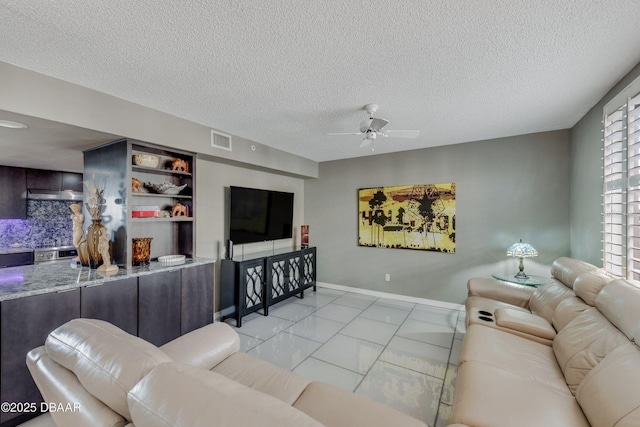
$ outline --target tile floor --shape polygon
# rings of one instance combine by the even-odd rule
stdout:
[[[430,426],[442,427],[447,425],[451,410],[457,363],[464,333],[464,312],[460,311],[355,293],[350,293],[318,287],[317,293],[305,292],[305,299],[291,298],[271,308],[268,317],[255,313],[243,318],[243,326],[236,329],[241,338],[242,351],[313,380],[323,381],[366,396],[395,408],[425,422]]]

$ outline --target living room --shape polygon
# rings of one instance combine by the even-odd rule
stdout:
[[[178,96],[183,85],[159,78],[157,98],[135,94],[128,98],[103,90],[97,85],[14,54],[0,57],[0,119],[35,122],[27,131],[51,122],[102,135],[105,142],[124,137],[196,153],[196,191],[195,256],[215,260],[215,296],[220,294],[219,261],[226,257],[228,234],[228,192],[230,186],[252,187],[294,193],[293,237],[282,241],[234,246],[234,253],[241,254],[299,245],[302,225],[309,225],[309,244],[317,249],[317,282],[327,289],[373,295],[390,294],[402,299],[428,301],[438,308],[461,310],[466,300],[468,278],[516,273],[519,259],[506,256],[507,247],[521,239],[536,247],[537,257],[524,260],[528,274],[549,277],[552,263],[559,257],[570,257],[602,267],[602,117],[604,105],[640,76],[640,58],[630,42],[625,52],[607,58],[611,65],[600,68],[584,97],[574,97],[570,104],[544,111],[543,101],[528,107],[524,94],[505,103],[518,114],[502,118],[505,109],[496,107],[514,88],[494,93],[490,102],[462,109],[447,133],[428,118],[436,107],[425,107],[423,118],[402,120],[406,110],[399,101],[388,102],[396,85],[389,76],[386,89],[377,92],[369,86],[359,89],[360,95],[323,114],[334,119],[320,127],[297,125],[291,122],[316,114],[341,94],[321,97],[297,91],[296,98],[307,96],[305,112],[280,109],[281,118],[295,117],[283,127],[299,145],[319,145],[315,159],[273,144],[272,123],[260,117],[261,101],[282,90],[288,74],[274,75],[271,85],[257,63],[248,61],[246,79],[258,78],[266,88],[254,97],[237,86],[237,103],[247,107],[231,121],[223,105],[207,105],[197,117],[157,99]],[[440,183],[456,183],[455,253],[365,247],[358,244],[358,189],[401,185],[425,185]],[[7,129],[2,131],[0,164],[8,166],[83,172],[83,150],[99,144],[80,140],[65,146],[34,141],[38,151],[14,151]],[[369,148],[357,149],[362,137],[329,137],[325,133],[357,131],[357,124],[368,116],[362,107],[369,102],[380,102],[376,116],[389,118],[393,129],[419,129],[429,144],[424,147],[406,145],[409,141],[380,138],[374,142],[374,152]],[[537,72],[550,82],[556,71],[564,84],[573,79],[566,76],[588,74],[585,63],[597,62],[597,54],[589,53],[589,60],[562,71],[560,62]],[[471,83],[461,77],[457,104],[469,104],[465,96],[485,82],[476,76]],[[233,150],[222,150],[211,146],[211,129],[231,135]],[[333,77],[346,69],[329,59],[307,78],[316,79],[321,72]],[[501,121],[512,121],[517,132],[496,133],[486,130]],[[499,118],[477,128],[476,109]],[[11,5],[6,7],[8,19],[17,14]],[[537,119],[522,125],[528,111]],[[571,108],[567,116],[555,117],[559,110]],[[411,95],[404,85],[398,98]],[[592,22],[591,37],[601,28]],[[221,315],[218,297],[213,311]],[[266,140],[256,137],[263,126]],[[122,64],[136,57],[129,52]],[[132,70],[138,80],[145,73]],[[622,32],[627,24],[622,22],[616,31]],[[373,41],[385,46],[383,36]],[[420,92],[422,99],[430,99],[429,93]],[[533,97],[536,89],[530,87],[527,95]],[[458,114],[455,109],[448,109],[449,116]],[[290,73],[305,71],[297,66]],[[586,54],[586,46],[575,50]],[[377,32],[366,30],[367,37]]]

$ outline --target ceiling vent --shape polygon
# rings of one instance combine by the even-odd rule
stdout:
[[[211,131],[211,146],[215,148],[223,149],[228,151],[232,151],[232,139],[231,135],[226,134],[212,130]]]

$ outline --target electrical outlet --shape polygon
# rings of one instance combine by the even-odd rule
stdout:
[[[390,281],[390,274],[386,273],[388,274],[385,274],[385,281],[388,282]]]

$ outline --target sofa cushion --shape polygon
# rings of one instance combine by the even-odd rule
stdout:
[[[476,277],[468,280],[467,285],[468,293],[469,297],[479,296],[511,305],[524,308],[528,308],[529,299],[535,288],[503,282],[488,278],[480,278]]]
[[[529,308],[531,312],[542,317],[550,323],[553,321],[553,315],[559,303],[565,299],[575,295],[572,290],[560,281],[556,279],[550,279],[533,293],[529,303]]]
[[[605,317],[630,339],[633,339],[640,322],[640,288],[622,279],[618,279],[607,283],[597,297],[595,306]]]
[[[498,326],[513,330],[522,332],[525,334],[531,335],[551,340],[555,337],[556,333],[551,324],[539,316],[521,311],[508,308],[498,308],[495,313],[495,321]]]
[[[614,279],[614,278],[610,276],[603,270],[593,270],[579,275],[574,282],[573,289],[575,294],[587,304],[591,306],[595,306],[595,301],[597,296],[604,286],[605,284]]]
[[[235,353],[214,367],[212,371],[222,375],[253,389],[270,395],[290,405],[296,401],[310,382],[306,378],[256,358],[245,353]]]
[[[85,426],[98,427],[122,427],[128,424],[126,420],[88,392],[80,383],[74,374],[51,359],[43,346],[30,351],[27,355],[27,366],[45,402],[60,405],[65,409],[70,408],[72,410],[51,411],[50,415],[57,426],[81,427]]]
[[[570,393],[517,374],[508,370],[474,361],[468,361],[458,367],[455,398],[450,422],[470,426],[513,427],[588,427],[589,425],[576,400]]]
[[[558,363],[564,374],[569,389],[575,394],[578,386],[586,374],[598,364],[605,356],[618,347],[628,343],[628,339],[599,312],[595,307],[591,307],[580,314],[555,336],[552,346]]]
[[[240,342],[238,334],[228,325],[222,322],[216,322],[192,331],[175,339],[159,348],[174,361],[206,369],[210,369],[218,364],[231,355],[239,351],[240,347]]]
[[[93,319],[73,319],[50,333],[45,344],[46,351],[53,360],[75,374],[82,386],[89,392],[127,420],[131,420],[127,403],[127,393],[149,372],[158,364],[171,361],[171,359],[155,346],[142,339],[128,334],[110,323]]]
[[[584,379],[578,388],[576,397],[587,417],[593,427],[635,427],[640,425],[640,395],[639,391],[640,377],[640,348],[632,343],[628,343],[618,348],[605,357]]]
[[[567,389],[563,375],[555,360],[552,348],[547,345],[482,325],[469,325],[462,345],[458,367],[470,361],[478,362],[490,367],[490,366],[510,371],[531,382],[538,382],[554,389],[561,393],[570,394]],[[456,386],[456,396],[458,391]]]
[[[556,331],[560,331],[576,317],[591,306],[586,303],[580,298],[574,296],[565,299],[559,303],[552,317],[552,325]]]
[[[327,426],[334,427],[388,427],[392,426],[413,427],[428,427],[424,423],[392,408],[381,404],[372,400],[322,382],[312,382],[294,404],[295,408],[307,414]]]
[[[552,263],[551,270],[551,275],[569,288],[573,288],[574,283],[578,276],[586,272],[597,269],[597,267],[591,264],[576,259],[565,257],[559,257]]]
[[[223,376],[207,370],[176,363],[166,363],[156,367],[129,392],[128,399],[132,416],[132,420],[136,427],[171,427],[250,426],[273,427],[321,427],[321,424],[302,412],[297,410],[273,397],[256,391]]]

